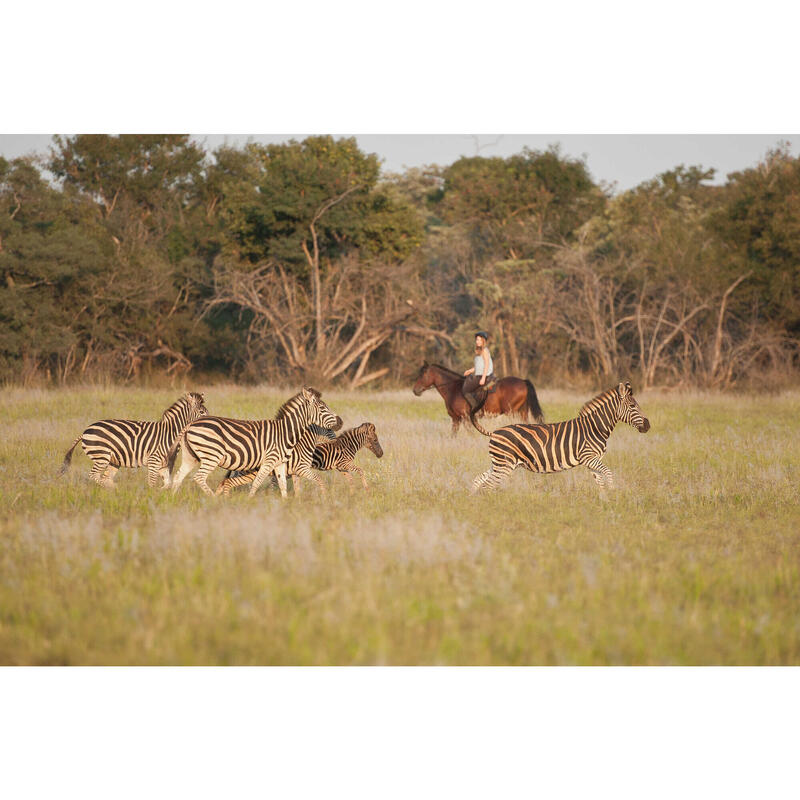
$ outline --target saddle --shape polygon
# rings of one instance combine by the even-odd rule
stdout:
[[[487,395],[493,392],[497,389],[497,384],[499,379],[495,377],[490,381],[487,382],[483,387]]]

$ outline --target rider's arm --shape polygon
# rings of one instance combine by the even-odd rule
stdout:
[[[475,367],[467,369],[464,373],[464,376],[467,376],[475,372],[474,368]]]
[[[488,349],[484,347],[482,354],[483,359],[484,363],[483,373],[480,380],[480,385],[484,385],[488,374],[489,361],[488,354]]]

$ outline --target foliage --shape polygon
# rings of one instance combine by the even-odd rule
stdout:
[[[800,364],[800,163],[782,144],[754,168],[731,174],[723,186],[709,185],[714,170],[681,165],[616,196],[594,182],[585,163],[553,148],[500,158],[465,157],[450,165],[410,169],[399,175],[382,175],[378,156],[362,152],[354,139],[317,136],[278,145],[219,148],[210,154],[186,135],[56,136],[48,157],[0,162],[0,379],[22,383],[82,380],[103,376],[127,380],[164,373],[171,377],[191,371],[243,379],[315,380],[322,382],[407,381],[424,356],[458,366],[469,363],[475,327],[488,328],[499,372],[573,384],[630,376],[644,384],[724,386],[793,380]]]

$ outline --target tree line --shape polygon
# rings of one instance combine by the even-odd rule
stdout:
[[[378,156],[361,151],[354,139],[315,136],[278,145],[225,146],[209,152],[185,135],[54,136],[49,154],[0,161],[0,381],[26,385],[107,379],[131,381],[162,374],[253,381],[356,385],[406,383],[426,358],[458,366],[469,363],[474,330],[489,329],[498,372],[554,383],[632,379],[640,385],[723,387],[795,381],[800,365],[800,162],[780,143],[757,166],[729,175],[724,185],[709,185],[714,171],[681,165],[621,194],[593,180],[584,161],[565,156],[556,148],[501,157],[464,157],[447,167],[410,168],[401,174],[382,174]]]

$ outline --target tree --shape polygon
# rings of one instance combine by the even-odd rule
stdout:
[[[108,269],[110,250],[104,246],[101,232],[91,219],[92,209],[78,198],[67,196],[49,186],[31,160],[19,159],[9,162],[0,158],[0,343],[0,370],[4,375],[17,374],[28,381],[40,372],[65,380],[81,357],[80,329],[90,310],[91,298],[87,290],[88,281]]]
[[[292,371],[324,381],[335,379],[358,360],[355,375],[361,381],[370,355],[389,338],[396,325],[413,315],[416,309],[404,303],[405,296],[386,298],[384,290],[399,283],[390,279],[393,269],[407,278],[409,270],[400,268],[422,241],[422,220],[412,207],[378,183],[379,164],[376,156],[362,153],[352,138],[335,141],[330,137],[311,137],[302,142],[247,148],[258,169],[256,192],[240,191],[229,207],[233,245],[219,261],[216,293],[211,307],[233,304],[249,312],[249,340],[265,347],[274,338]]]
[[[787,145],[782,145],[768,153],[764,161],[754,168],[731,174],[723,193],[722,205],[712,222],[715,229],[729,244],[742,269],[751,270],[750,297],[759,304],[760,312],[794,336],[800,335],[800,158],[791,157]]]

